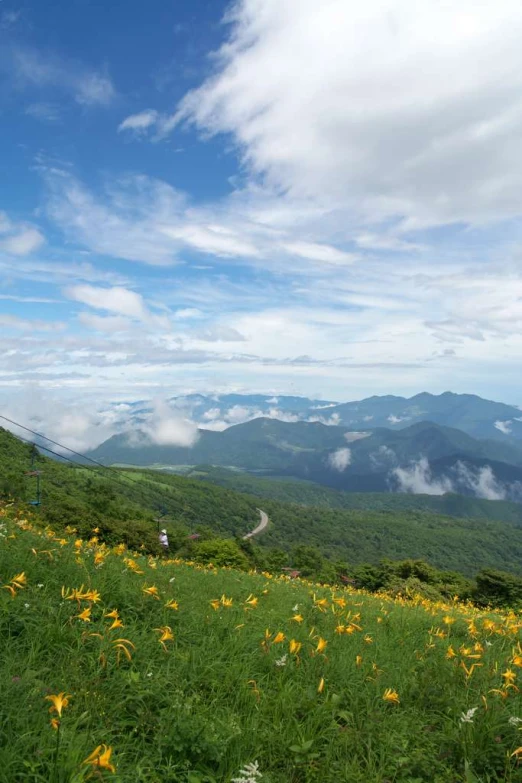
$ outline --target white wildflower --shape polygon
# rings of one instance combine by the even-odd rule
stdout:
[[[275,665],[279,667],[282,667],[286,665],[287,659],[287,654],[285,654],[280,658],[275,660]]]
[[[175,581],[175,577],[173,577],[169,579],[169,583],[171,583]]]
[[[44,586],[44,584],[42,583],[38,583],[40,584],[37,584],[38,589],[42,589]]]
[[[246,765],[239,773],[241,777],[232,779],[231,783],[256,783],[262,778],[262,774],[259,770],[259,766],[257,761]]]
[[[522,722],[522,718],[514,716],[511,716],[508,721],[508,723],[515,726]]]
[[[148,676],[149,678],[153,676],[153,673],[152,672],[148,672],[147,674],[147,678]]]
[[[492,642],[488,640],[486,640],[485,643],[487,647],[491,647],[492,646]]]
[[[479,707],[477,707],[469,709],[467,712],[463,712],[461,715],[460,720],[463,723],[473,723],[473,718],[478,708]]]
[[[299,608],[299,604],[297,604],[293,607],[292,611],[294,612],[297,612]]]
[[[30,604],[28,603],[24,603],[24,607],[27,609],[30,608]]]

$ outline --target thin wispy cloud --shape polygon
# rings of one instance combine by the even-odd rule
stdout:
[[[85,107],[108,106],[117,95],[110,76],[102,70],[95,70],[75,61],[67,60],[52,52],[45,52],[29,46],[14,43],[4,48],[3,56],[0,60],[0,68],[13,86],[19,90],[34,89],[53,89],[70,96],[78,104]],[[46,104],[33,104],[33,111],[42,116]]]

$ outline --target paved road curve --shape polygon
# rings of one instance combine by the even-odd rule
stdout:
[[[260,522],[255,529],[244,536],[243,537],[244,541],[245,540],[249,539],[259,534],[265,530],[268,525],[269,520],[266,513],[260,509],[258,509],[261,518]]]

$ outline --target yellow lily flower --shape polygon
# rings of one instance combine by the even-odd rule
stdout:
[[[49,713],[56,712],[60,718],[62,714],[62,710],[66,708],[69,704],[70,695],[66,695],[64,691],[56,695],[49,695],[45,697],[45,700],[48,700],[52,702],[52,705],[49,709]]]
[[[177,601],[173,600],[169,600],[165,605],[166,608],[169,608],[176,611],[179,609],[179,605]]]
[[[87,607],[87,608],[82,611],[82,612],[75,616],[78,619],[80,619],[85,622],[90,622],[91,620],[91,607]]]
[[[321,677],[317,690],[318,693],[322,693],[325,683],[324,677]]]
[[[315,652],[319,654],[323,653],[327,646],[328,642],[321,637],[319,637],[319,638]]]
[[[293,621],[299,624],[303,622],[304,619],[301,614],[296,614],[290,619]]]
[[[154,585],[150,587],[144,587],[142,590],[145,594],[150,596],[157,600],[159,600],[159,595],[158,588]]]
[[[24,571],[12,578],[11,582],[16,588],[21,589],[25,586],[27,582],[27,578]]]
[[[162,634],[162,635],[159,641],[162,642],[175,639],[174,638],[171,627],[166,625],[155,629],[154,630]]]
[[[297,655],[301,649],[302,645],[302,643],[292,639],[289,644],[289,650],[291,654],[293,654]]]
[[[273,640],[273,644],[276,644],[284,642],[286,637],[285,636],[282,632],[278,632],[274,638]]]
[[[112,752],[112,748],[104,744],[99,746],[83,761],[83,765],[90,765],[94,768],[107,770],[115,774],[116,769],[110,760]]]
[[[119,613],[117,609],[112,610],[112,611],[105,613],[104,617],[114,619],[114,620],[119,619]]]
[[[397,691],[388,687],[384,692],[382,699],[388,703],[400,704],[400,700]]]

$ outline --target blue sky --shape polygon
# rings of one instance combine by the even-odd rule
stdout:
[[[110,401],[156,398],[194,391],[234,391],[301,394],[345,401],[373,394],[466,391],[517,404],[520,400],[522,304],[521,251],[522,12],[518,3],[507,0],[477,8],[470,0],[421,8],[412,0],[371,0],[363,6],[344,0],[242,0],[236,3],[171,0],[101,4],[90,0],[0,1],[0,400],[9,406],[78,405],[96,408]]]

